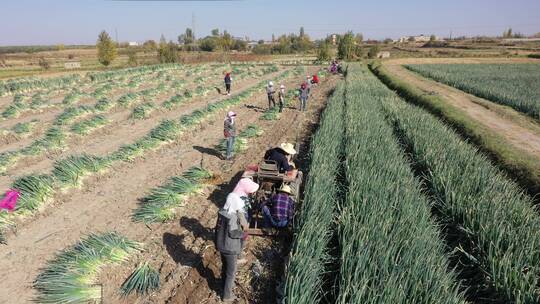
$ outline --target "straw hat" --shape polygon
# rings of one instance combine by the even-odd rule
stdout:
[[[277,191],[289,194],[293,193],[292,192],[292,191],[290,187],[291,186],[289,186],[285,184],[284,184],[278,189],[277,190]]]
[[[280,144],[279,148],[289,155],[293,155],[297,154],[297,152],[294,148],[293,144],[289,143],[284,143]]]

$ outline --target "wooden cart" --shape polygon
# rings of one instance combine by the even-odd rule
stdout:
[[[262,204],[274,195],[283,183],[288,184],[294,184],[293,191],[291,194],[294,200],[298,202],[299,195],[299,191],[302,181],[302,171],[294,170],[287,173],[279,173],[278,167],[276,163],[272,161],[265,161],[256,166],[248,167],[243,176],[251,176],[260,186],[253,198],[251,204],[252,215],[248,234],[258,236],[275,236],[284,233],[288,233],[288,229],[263,228],[263,217],[261,211]]]

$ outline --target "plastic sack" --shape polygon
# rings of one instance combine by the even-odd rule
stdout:
[[[14,210],[17,204],[17,202],[20,196],[20,192],[12,189],[7,191],[4,197],[0,202],[0,209],[5,209],[10,211]]]

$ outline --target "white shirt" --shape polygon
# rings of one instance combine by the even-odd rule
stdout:
[[[233,192],[231,192],[227,197],[226,202],[223,208],[230,214],[232,214],[238,212],[244,213],[245,211],[245,203],[243,199],[237,194]]]

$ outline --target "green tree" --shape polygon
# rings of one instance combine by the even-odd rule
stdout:
[[[117,51],[116,44],[112,40],[109,35],[106,31],[102,31],[99,35],[98,40],[96,45],[98,52],[98,60],[102,65],[107,66],[111,64],[115,60],[117,56]]]
[[[356,45],[355,50],[355,57],[359,59],[363,57],[364,55],[364,50],[361,45]]]
[[[191,28],[187,28],[185,31],[185,33],[178,36],[178,40],[179,44],[189,45],[194,43],[195,42],[195,38],[193,30]]]
[[[218,37],[208,36],[199,41],[199,47],[201,51],[204,51],[211,52],[216,50],[219,49],[219,39]]]
[[[134,67],[138,65],[138,62],[137,53],[135,48],[130,47],[127,51],[128,57],[128,65],[132,67]]]
[[[157,43],[153,40],[148,40],[143,43],[143,47],[145,52],[153,52],[157,50]]]
[[[438,39],[437,38],[433,33],[430,37],[430,42],[434,42]]]
[[[331,60],[332,56],[330,45],[327,41],[322,41],[319,45],[317,52],[317,60],[322,61],[326,61]]]
[[[235,39],[237,40],[234,40],[234,44],[232,49],[234,50],[241,51],[246,51],[248,46],[247,42],[243,40],[239,39]]]
[[[227,51],[231,50],[233,48],[234,42],[234,41],[231,35],[225,30],[222,35],[220,41],[220,46],[222,50]]]
[[[362,44],[364,39],[363,34],[361,33],[357,33],[355,37],[355,40],[357,44]]]
[[[372,58],[377,58],[377,56],[380,51],[380,47],[377,45],[375,45],[371,47],[368,52],[368,58],[374,59]]]
[[[220,35],[219,30],[220,29],[215,28],[217,29],[213,29],[211,32],[211,35],[215,37],[218,37]]]
[[[345,60],[349,60],[354,58],[355,45],[354,41],[354,37],[353,33],[350,31],[344,35],[340,40],[338,47],[338,57],[341,59]]]
[[[302,27],[300,28],[299,37],[302,38],[305,36],[305,32],[304,27]]]

